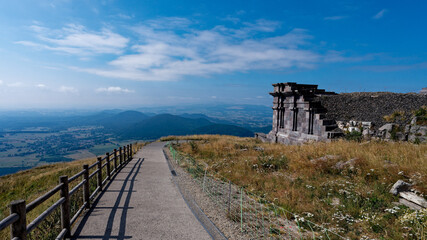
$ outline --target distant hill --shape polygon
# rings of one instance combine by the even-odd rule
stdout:
[[[193,113],[195,114],[185,113],[184,113],[178,116],[191,119],[200,119],[198,118],[206,119],[210,120],[210,119],[207,115],[203,114]]]
[[[178,115],[185,118],[196,119],[201,118],[209,120],[211,122],[221,124],[233,125],[233,122],[221,119],[213,118],[215,117],[210,117],[204,114],[192,113],[194,114],[189,113],[185,113],[180,115]]]
[[[212,103],[210,104],[184,105],[149,107],[142,107],[135,109],[144,113],[149,112],[160,114],[161,113],[167,113],[182,116],[187,118],[191,118],[193,117],[188,115],[205,115],[200,117],[202,118],[209,117],[209,120],[216,123],[237,125],[246,128],[246,125],[253,127],[266,125],[270,125],[272,120],[272,112],[270,104],[265,106],[263,105],[228,104],[222,104]]]
[[[243,128],[231,125],[221,124],[216,124],[204,118],[186,118],[179,116],[168,114],[160,114],[137,123],[130,126],[124,130],[119,135],[120,137],[126,139],[156,139],[164,136],[175,135],[202,134],[219,134],[239,136],[253,136],[253,132]]]
[[[194,129],[212,124],[210,121],[201,118],[197,119],[191,119],[173,115],[169,114],[160,114],[145,120],[132,125],[123,131],[120,135],[122,138],[135,139],[155,139],[159,138],[163,136],[174,135],[185,135],[190,133]]]
[[[222,124],[212,124],[195,129],[191,132],[194,134],[213,134],[228,135],[244,137],[253,137],[254,135],[255,134],[251,131],[247,129],[240,127],[232,125]]]
[[[262,133],[266,133],[266,134],[270,132],[272,130],[272,126],[270,125],[262,127],[256,127],[248,128],[254,132]]]
[[[125,128],[129,127],[129,125],[132,125],[147,119],[149,118],[148,116],[140,112],[136,111],[132,111],[128,110],[130,111],[125,111],[99,120],[97,124],[103,125],[105,128],[114,130],[115,131]]]

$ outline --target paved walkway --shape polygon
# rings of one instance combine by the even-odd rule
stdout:
[[[152,240],[159,239],[196,239],[200,240],[207,239],[212,239],[188,207],[172,180],[172,176],[162,150],[164,143],[157,142],[148,145],[134,155],[134,159],[123,168],[102,194],[91,210],[73,230],[74,239],[148,239]]]

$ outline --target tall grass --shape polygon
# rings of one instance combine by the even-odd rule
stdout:
[[[208,165],[208,170],[245,188],[249,191],[276,203],[290,211],[304,215],[311,216],[310,220],[324,225],[351,238],[420,239],[420,229],[417,224],[406,224],[402,219],[413,211],[394,204],[399,199],[388,192],[392,185],[399,179],[412,183],[417,191],[427,194],[427,144],[418,145],[405,142],[358,142],[342,140],[328,143],[314,143],[297,146],[287,146],[278,144],[262,143],[254,139],[223,136],[205,136],[178,137],[174,139],[189,139],[189,143],[180,143],[175,147],[183,153],[192,155],[198,162]],[[421,231],[425,236],[427,228]]]
[[[9,203],[14,200],[23,199],[28,204],[54,187],[59,184],[59,177],[65,175],[70,177],[83,170],[83,165],[87,164],[90,165],[97,161],[95,157],[85,159],[46,165],[0,177],[0,220],[9,215]],[[29,235],[29,239],[54,239],[60,231],[60,213],[59,208],[50,215]],[[27,214],[27,224],[33,220],[59,199],[59,192]],[[82,191],[80,188],[70,199],[71,207],[70,209],[72,217],[83,204]],[[10,230],[7,228],[0,232],[0,239],[10,239]],[[90,180],[90,189],[91,193],[97,188],[96,176]],[[70,190],[79,183],[83,179],[79,178],[68,185]],[[145,143],[139,143],[133,146],[136,149],[143,146]],[[102,177],[106,178],[106,168],[103,169]],[[90,174],[96,170],[96,167],[90,170]],[[113,169],[113,162],[110,162],[111,169]]]

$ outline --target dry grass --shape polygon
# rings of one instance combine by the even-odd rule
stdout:
[[[301,214],[310,212],[315,215],[310,219],[318,223],[322,223],[331,228],[352,238],[360,236],[389,239],[418,239],[416,226],[402,225],[399,220],[406,213],[411,212],[403,207],[393,208],[398,198],[388,193],[392,185],[400,179],[414,184],[414,188],[427,195],[427,144],[418,145],[405,142],[368,142],[360,143],[342,140],[329,143],[315,143],[298,146],[288,146],[277,144],[262,143],[252,138],[243,138],[224,136],[202,136],[170,137],[161,140],[171,140],[175,139],[192,140],[187,143],[177,144],[176,149],[184,153],[192,155],[197,161],[207,163],[209,172],[214,172],[224,178],[228,179],[254,193],[276,203],[293,212]],[[348,165],[338,170],[336,164],[353,159],[353,167]],[[318,160],[325,155],[333,156],[326,160]]]
[[[70,177],[83,170],[83,165],[88,164],[90,165],[97,161],[95,157],[85,159],[46,165],[23,171],[13,174],[0,177],[0,220],[9,215],[9,203],[14,200],[23,199],[28,204],[54,187],[59,184],[59,177],[65,175]],[[54,239],[56,235],[60,231],[59,227],[59,211],[55,211],[48,219],[44,221],[40,228],[36,229],[36,233],[29,235],[30,239]],[[59,199],[59,192],[48,200],[27,214],[27,223],[29,223],[50,206]],[[9,227],[0,232],[0,239],[10,239]],[[76,179],[69,187],[70,190],[80,181]],[[134,145],[135,149],[144,145],[142,142],[137,145]],[[77,193],[76,196],[81,197],[82,193]],[[90,184],[93,185],[92,180],[97,180],[93,177]],[[90,172],[91,173],[97,169],[93,168]],[[104,168],[103,177],[106,174]],[[75,201],[82,201],[80,198]],[[56,233],[54,230],[59,230]]]

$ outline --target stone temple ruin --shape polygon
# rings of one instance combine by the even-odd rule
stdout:
[[[418,137],[423,141],[427,140],[427,126],[417,126],[416,121],[410,119],[412,111],[427,105],[427,95],[414,93],[367,92],[359,93],[345,93],[339,94],[319,89],[317,85],[305,84],[299,84],[292,82],[272,84],[275,90],[269,94],[273,96],[273,119],[272,130],[267,134],[257,133],[256,137],[262,141],[289,144],[298,144],[309,141],[325,141],[342,136],[346,133],[356,131],[362,133],[364,138],[385,138],[397,137],[397,140],[413,140]],[[385,120],[384,116],[396,114],[400,112],[399,124],[390,123]],[[401,125],[401,131],[397,127]]]
[[[272,131],[265,137],[267,141],[288,144],[303,142],[308,140],[312,140],[316,141],[329,139],[340,133],[335,131],[337,126],[334,120],[325,118],[326,109],[322,106],[320,102],[314,100],[316,97],[326,95],[334,95],[337,93],[331,92],[327,92],[322,89],[318,89],[317,85],[313,85],[290,83],[278,83],[273,85],[275,90],[269,94],[274,97],[273,106],[273,122]]]

